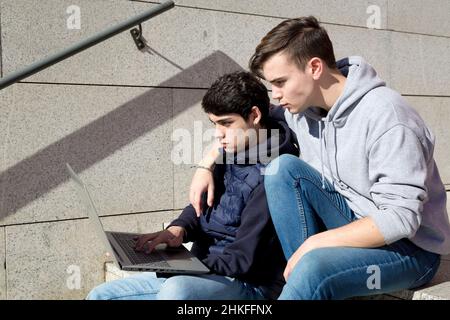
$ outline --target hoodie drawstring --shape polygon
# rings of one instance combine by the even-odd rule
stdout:
[[[325,189],[325,185],[324,170],[323,156],[323,152],[322,139],[323,139],[322,132],[322,122],[323,121],[319,120],[319,135],[320,151],[321,169],[322,187],[322,189]]]

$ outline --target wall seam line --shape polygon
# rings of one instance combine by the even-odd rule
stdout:
[[[0,227],[5,227],[20,226],[37,224],[52,223],[65,222],[70,221],[85,220],[90,219],[87,217],[77,217],[73,218],[69,218],[54,220],[45,220],[28,222],[20,223],[15,223],[0,225]],[[150,211],[137,212],[123,213],[108,215],[99,215],[100,218],[109,218],[122,216],[137,215],[158,213],[170,211],[170,212],[184,209],[182,208],[170,208],[166,209],[162,209],[158,210]]]
[[[276,16],[261,14],[252,13],[246,12],[242,12],[227,10],[198,7],[191,6],[185,5],[179,5],[175,4],[175,7],[200,10],[226,13],[252,16],[266,18],[280,19],[281,20],[290,19],[291,17]],[[385,31],[398,33],[418,35],[433,37],[441,38],[450,39],[450,36],[421,33],[410,31],[402,31],[388,28],[382,29],[370,29],[364,26],[342,24],[330,22],[320,21],[321,24],[328,25],[357,28],[369,30]],[[138,2],[152,4],[159,4],[159,2],[150,1],[150,2],[142,0],[131,0],[134,2]]]

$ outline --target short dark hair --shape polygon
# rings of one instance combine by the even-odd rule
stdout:
[[[202,100],[202,104],[203,110],[207,113],[211,113],[217,116],[233,113],[238,114],[247,121],[251,112],[252,106],[257,106],[262,114],[261,121],[261,125],[266,125],[269,111],[270,101],[267,90],[263,83],[256,77],[248,72],[240,71],[223,75],[215,81],[206,93]]]
[[[296,63],[300,70],[304,70],[307,62],[313,57],[317,57],[321,59],[331,68],[336,68],[336,62],[332,43],[325,29],[321,26],[315,17],[309,16],[284,20],[274,28],[261,40],[249,62],[249,69],[257,76],[263,78],[262,69],[265,62],[274,55],[280,52],[285,51],[290,59]]]

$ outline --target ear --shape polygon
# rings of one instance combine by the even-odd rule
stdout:
[[[323,66],[324,68],[323,62],[320,58],[316,57],[314,57],[308,62],[308,66],[311,73],[313,79],[315,80],[319,80],[323,71]]]
[[[262,114],[258,106],[253,106],[251,110],[250,117],[249,115],[249,120],[253,125],[257,125],[260,123],[262,116]]]

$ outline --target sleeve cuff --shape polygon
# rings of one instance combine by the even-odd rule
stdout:
[[[410,238],[415,234],[415,230],[411,230],[410,228],[406,228],[400,218],[396,216],[396,213],[391,210],[378,210],[368,215],[373,219],[373,220],[376,225],[383,236],[386,244],[390,244],[404,238]]]

